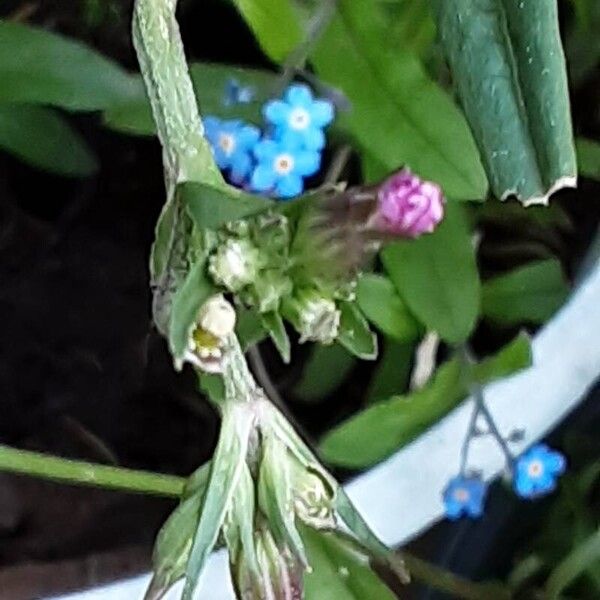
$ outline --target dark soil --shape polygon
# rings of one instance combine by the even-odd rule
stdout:
[[[111,464],[187,475],[210,456],[219,426],[215,413],[197,391],[192,373],[174,374],[164,342],[153,329],[150,320],[147,261],[154,225],[164,197],[158,141],[122,136],[102,129],[98,115],[84,115],[71,119],[99,156],[102,168],[96,178],[80,181],[57,178],[30,168],[4,153],[0,154],[0,438],[0,442],[18,447]],[[148,569],[153,537],[174,503],[159,499],[59,485],[0,473],[0,600],[28,600],[91,585]],[[129,38],[130,0],[9,0],[3,4],[1,17],[10,15],[86,41],[131,69],[137,67]],[[195,59],[268,66],[230,3],[180,1],[182,30],[188,52]],[[289,391],[298,378],[305,349],[292,369],[284,369],[268,345],[264,348],[266,359],[283,394],[289,397],[296,418],[310,435],[316,435],[358,407],[372,367],[362,365],[335,396],[312,408],[294,400]],[[563,194],[563,203],[581,229],[561,239],[564,262],[571,268],[587,244],[600,217],[599,187],[586,182],[579,192]],[[598,136],[597,108],[600,88],[597,77],[576,98],[578,130]],[[490,271],[498,268],[495,257],[485,263]]]

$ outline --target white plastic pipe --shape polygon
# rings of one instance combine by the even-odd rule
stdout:
[[[600,260],[596,254],[587,265],[589,273],[567,303],[548,325],[537,334],[533,342],[533,366],[525,371],[487,387],[485,391],[486,402],[501,432],[506,434],[516,429],[525,429],[524,439],[513,447],[518,453],[553,429],[585,396],[600,374]],[[350,482],[347,487],[350,496],[376,533],[389,545],[399,545],[414,537],[444,515],[441,492],[449,479],[458,472],[461,447],[473,408],[473,400],[469,398],[457,408],[416,440],[379,465]],[[212,556],[203,575],[197,597],[212,600],[234,600],[225,551],[220,551]],[[67,596],[54,600],[133,600],[142,598],[149,579],[148,574],[94,590]],[[502,454],[488,435],[474,439],[470,452],[470,465],[482,471],[485,478],[490,479],[499,475],[504,465]],[[176,586],[168,596],[169,600],[178,598],[181,587]]]

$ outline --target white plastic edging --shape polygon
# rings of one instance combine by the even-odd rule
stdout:
[[[600,259],[596,256],[588,267],[590,273],[565,305],[549,324],[536,335],[533,342],[533,366],[525,371],[487,387],[485,391],[486,402],[501,432],[506,434],[515,429],[525,429],[524,440],[512,446],[518,453],[553,429],[585,396],[600,374]],[[441,492],[450,478],[456,474],[459,467],[460,451],[473,408],[473,399],[469,399],[420,437],[387,460],[349,483],[347,487],[350,496],[376,533],[389,545],[399,545],[414,537],[444,515]],[[234,600],[225,551],[220,551],[212,556],[202,577],[197,599]],[[148,574],[94,590],[61,597],[54,600],[133,600],[142,598],[149,579]],[[470,466],[481,470],[487,480],[499,475],[504,465],[502,454],[490,438],[486,436],[473,440],[470,452]],[[179,597],[181,586],[175,586],[167,600],[174,600]]]

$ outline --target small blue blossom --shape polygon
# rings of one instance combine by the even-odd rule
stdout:
[[[321,156],[319,152],[302,148],[295,139],[285,136],[280,140],[263,139],[254,146],[254,154],[258,163],[250,179],[250,190],[258,192],[267,192],[281,198],[291,198],[300,194],[303,190],[303,178],[316,173],[320,167]]]
[[[293,84],[286,90],[283,100],[273,100],[266,103],[263,109],[264,118],[275,128],[275,137],[279,138],[284,135],[293,137],[295,141],[312,150],[321,150],[325,145],[325,136],[323,130],[334,118],[334,108],[332,102],[325,100],[315,100],[309,87],[302,84]]]
[[[204,118],[205,135],[211,145],[216,163],[221,170],[230,169],[230,179],[235,183],[240,184],[250,174],[253,164],[251,151],[261,136],[258,128],[238,120],[225,121],[211,116]]]
[[[467,516],[473,518],[477,518],[482,515],[486,491],[486,485],[479,477],[458,475],[450,480],[443,493],[446,515],[450,520],[456,520],[463,516]]]
[[[225,89],[224,102],[225,106],[231,106],[237,104],[246,104],[251,102],[255,96],[255,91],[253,87],[249,86],[242,86],[237,79],[231,78],[226,81]]]
[[[537,444],[519,457],[515,465],[514,488],[517,494],[524,498],[534,498],[548,494],[555,490],[557,478],[564,473],[566,466],[566,459],[560,452],[550,449],[546,444]]]

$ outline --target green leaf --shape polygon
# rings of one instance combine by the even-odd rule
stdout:
[[[194,533],[195,533],[200,516],[200,511],[202,503],[202,494],[197,493],[184,500],[169,517],[159,532],[153,551],[153,577],[143,600],[159,600],[173,584],[184,576]]]
[[[182,600],[191,600],[199,578],[206,561],[217,541],[218,535],[237,488],[238,483],[244,472],[252,423],[247,414],[242,414],[238,407],[225,406],[219,440],[211,464],[210,478],[206,491],[199,523],[195,533],[185,573],[186,579]]]
[[[283,362],[287,364],[290,362],[291,354],[290,340],[287,334],[283,320],[280,314],[276,312],[262,314],[262,323],[264,327],[268,332],[272,340],[280,354]]]
[[[419,175],[439,182],[448,196],[459,199],[480,199],[486,196],[487,183],[477,150],[464,117],[446,93],[429,78],[417,56],[403,48],[401,38],[395,39],[388,34],[394,15],[384,9],[382,3],[375,3],[370,0],[341,0],[338,4],[338,14],[317,46],[312,61],[319,76],[329,83],[342,89],[352,104],[351,112],[339,115],[335,125],[348,132],[359,144],[363,150],[391,171],[406,163]]]
[[[361,310],[372,323],[388,336],[399,341],[411,341],[417,338],[420,332],[419,324],[410,313],[408,309],[400,297],[391,281],[385,276],[374,274],[365,274],[359,279],[357,289],[357,302]]]
[[[377,338],[370,330],[367,322],[355,303],[347,302],[339,302],[339,308],[341,313],[340,326],[337,341],[354,355],[364,360],[374,360],[377,356]]]
[[[293,4],[288,0],[234,0],[234,3],[253,32],[264,53],[275,62],[281,62],[299,45],[303,38],[303,33],[299,21],[299,16],[294,9]]]
[[[546,587],[547,598],[550,600],[556,600],[561,597],[563,591],[573,582],[587,570],[592,567],[597,568],[600,563],[600,528],[573,549],[558,565],[552,572],[547,580]]]
[[[294,510],[290,510],[294,502],[289,466],[290,461],[287,455],[287,449],[275,435],[264,437],[262,445],[263,457],[260,466],[257,489],[258,495],[258,503],[268,522],[277,544],[282,547],[288,546],[294,556],[304,565],[308,564],[303,542],[296,527]]]
[[[526,322],[535,323],[543,323],[548,320],[565,301],[569,293],[569,288],[563,275],[560,261],[553,259],[531,263],[500,276],[485,282],[482,289],[482,312],[484,316],[500,324],[509,325]]]
[[[310,356],[303,370],[302,377],[294,389],[295,394],[305,401],[314,401],[324,398],[335,391],[342,383],[348,374],[356,364],[355,358],[343,347],[338,344],[333,344],[329,346],[314,345]]]
[[[244,351],[263,340],[267,334],[263,325],[260,314],[256,311],[252,309],[247,309],[243,307],[237,307],[236,312],[237,318],[235,331],[241,346]]]
[[[453,359],[439,367],[432,379],[423,388],[403,396],[396,396],[373,405],[347,420],[326,435],[319,446],[323,459],[338,466],[357,469],[370,467],[410,442],[448,413],[467,395],[469,382],[459,360]],[[470,377],[482,385],[527,367],[531,364],[531,353],[529,339],[526,335],[521,335],[495,355],[474,366]]]
[[[229,222],[244,218],[265,210],[274,204],[263,197],[245,193],[232,187],[220,188],[196,182],[186,182],[178,186],[178,192],[182,202],[187,208],[190,215],[200,229],[216,229]]]
[[[309,528],[303,528],[302,535],[305,542],[312,571],[305,574],[304,580],[306,600],[364,600],[368,599],[387,600],[392,600],[396,597],[379,578],[370,566],[368,558],[357,546],[354,542],[338,534],[328,533],[322,533]]]
[[[503,378],[532,365],[532,359],[531,340],[528,334],[523,332],[493,356],[486,358],[472,367],[471,376],[474,381],[482,385],[489,383],[495,380]]]
[[[13,154],[31,165],[60,175],[82,177],[93,174],[98,168],[96,158],[78,133],[70,127],[66,120],[50,109],[34,106],[6,104],[0,104],[0,148]],[[0,87],[4,89],[4,81]],[[0,23],[0,38],[2,29]]]
[[[593,179],[600,180],[600,144],[592,140],[583,138],[576,138],[576,145],[579,167],[579,172],[584,176]]]
[[[559,188],[575,186],[577,172],[564,57],[559,32],[556,0],[477,0],[435,0],[433,4],[441,42],[450,65],[459,96],[479,147],[493,192],[500,200],[514,194],[525,204],[546,203],[550,195]]]
[[[372,376],[367,395],[366,403],[371,404],[388,398],[393,395],[403,392],[408,387],[413,361],[414,345],[410,343],[399,343],[391,339],[386,338],[384,342],[377,368]]]
[[[231,65],[222,65],[207,63],[193,63],[190,67],[190,74],[201,112],[205,115],[215,115],[225,119],[241,119],[258,125],[262,123],[262,106],[272,96],[277,77],[275,73],[257,69],[242,68]],[[153,135],[156,131],[149,102],[142,85],[141,76],[136,76],[136,92],[134,97],[126,102],[112,106],[102,114],[104,122],[110,128],[127,133],[141,135]],[[253,99],[247,103],[226,105],[225,100],[226,85],[231,80],[236,80],[241,86],[253,88]]]
[[[190,336],[196,325],[199,311],[206,300],[217,291],[214,286],[209,280],[206,273],[206,259],[201,259],[194,264],[187,275],[183,284],[174,297],[170,316],[169,335],[169,343],[177,368],[181,367],[183,357],[188,347]]]
[[[442,223],[434,233],[412,241],[402,241],[389,246],[381,253],[385,268],[396,288],[410,310],[427,328],[437,332],[448,343],[458,343],[467,339],[476,324],[480,301],[480,285],[471,238],[462,210],[458,204],[449,201],[446,206],[446,214]]]
[[[461,366],[457,360],[452,360],[440,367],[430,382],[423,388],[406,396],[398,396],[376,404],[344,422],[326,435],[319,446],[323,460],[339,466],[358,469],[369,467],[386,458],[399,448],[408,443],[423,431],[457,405],[466,393],[461,381]]]
[[[126,102],[135,95],[137,87],[135,81],[125,70],[81,43],[37,28],[14,22],[0,20],[0,101],[53,105],[72,110],[101,110],[117,104]]]

